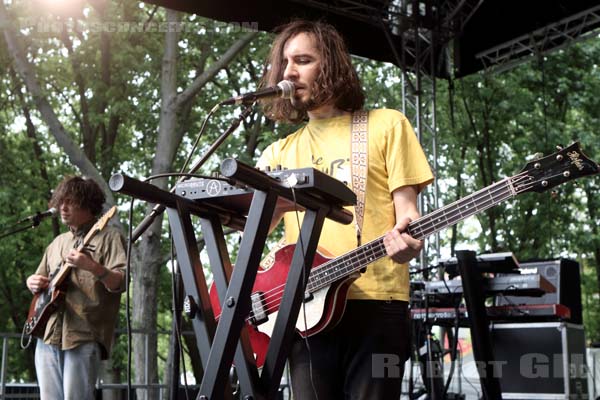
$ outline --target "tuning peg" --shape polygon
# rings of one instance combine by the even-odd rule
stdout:
[[[556,190],[552,190],[550,193],[551,199],[555,200],[558,199],[559,195],[559,192]]]
[[[556,149],[559,151],[563,150],[564,147],[561,145],[556,145]]]

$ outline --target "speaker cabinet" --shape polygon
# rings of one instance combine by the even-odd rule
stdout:
[[[571,312],[571,318],[567,321],[574,324],[582,324],[582,314],[580,276],[579,264],[575,261],[568,259],[558,259],[556,260],[551,260],[531,262],[524,262],[520,263],[520,269],[522,274],[532,273],[541,275],[556,287],[556,292],[552,293],[548,293],[539,297],[511,296],[498,296],[496,299],[496,305],[517,304],[562,304],[568,307]]]
[[[491,336],[496,363],[495,372],[499,376],[503,399],[588,399],[585,339],[583,326],[560,322],[545,322],[543,323],[495,324],[491,325]]]

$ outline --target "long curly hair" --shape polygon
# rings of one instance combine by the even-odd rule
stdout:
[[[59,209],[61,204],[65,201],[68,201],[72,204],[80,208],[89,210],[94,216],[98,216],[102,210],[102,206],[105,201],[105,194],[97,183],[92,179],[75,176],[67,176],[60,182],[54,191],[52,196],[49,202],[49,206]]]
[[[297,20],[276,28],[277,35],[273,43],[261,83],[262,87],[274,86],[283,79],[284,67],[283,51],[287,41],[301,33],[309,34],[315,39],[315,43],[321,59],[320,70],[312,89],[315,94],[312,100],[317,107],[332,101],[338,109],[351,112],[361,109],[364,104],[364,94],[357,74],[344,41],[340,34],[332,25],[319,21],[313,21]],[[288,99],[277,99],[263,104],[263,110],[270,119],[277,121],[296,123],[307,119],[307,112],[296,110]]]

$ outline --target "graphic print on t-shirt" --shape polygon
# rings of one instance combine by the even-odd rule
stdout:
[[[316,157],[312,154],[311,156],[312,167],[322,172],[327,174],[349,186],[351,175],[349,159],[336,159],[332,161],[328,164],[323,160],[323,157]]]

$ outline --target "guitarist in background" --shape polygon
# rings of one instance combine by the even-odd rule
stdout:
[[[371,110],[368,115],[368,165],[364,219],[359,239],[355,227],[325,220],[319,246],[338,256],[355,248],[358,241],[365,243],[383,235],[387,257],[369,265],[364,273],[350,286],[345,313],[340,322],[332,329],[305,339],[296,338],[289,357],[293,392],[297,399],[399,399],[404,362],[408,358],[410,342],[408,305],[409,295],[408,262],[420,253],[423,243],[403,232],[410,221],[418,218],[417,195],[434,178],[413,130],[405,116],[394,110]],[[279,99],[265,105],[265,114],[276,121],[297,123],[307,121],[299,130],[267,147],[258,162],[260,168],[281,166],[285,168],[314,167],[350,185],[352,113],[363,108],[364,95],[358,78],[342,38],[332,26],[319,22],[295,21],[280,28],[273,44],[263,82],[263,86],[272,86],[283,80],[293,81],[296,92],[291,100]],[[284,217],[285,239],[289,244],[297,241],[298,225],[294,212],[284,213],[282,209],[275,217],[272,228]]]
[[[67,263],[73,267],[67,280],[68,284],[64,303],[49,318],[43,337],[37,341],[35,353],[35,365],[42,399],[94,399],[94,389],[97,377],[100,359],[106,359],[110,351],[119,308],[120,294],[125,289],[124,270],[126,259],[122,237],[114,227],[107,227],[96,234],[85,249],[78,251],[76,249],[101,212],[106,197],[94,180],[78,177],[66,177],[55,190],[48,205],[58,209],[63,222],[70,230],[56,237],[47,248],[36,272],[27,278],[27,286],[33,294],[48,287],[50,274]]]

